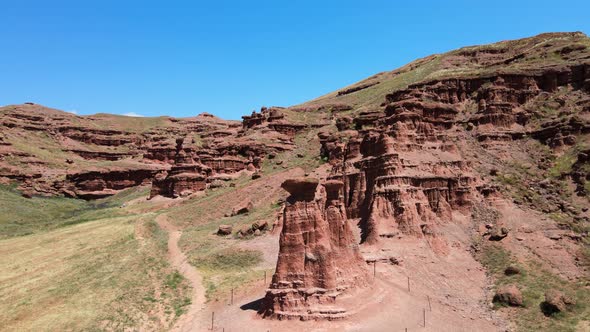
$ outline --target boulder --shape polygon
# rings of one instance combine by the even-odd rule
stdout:
[[[231,234],[233,229],[231,225],[220,225],[217,232],[218,235],[229,235]]]
[[[541,303],[541,309],[545,315],[549,316],[557,313],[567,311],[569,307],[575,304],[575,301],[571,298],[567,296],[562,292],[554,289],[549,289],[545,294],[545,301]]]
[[[504,270],[504,274],[508,276],[510,276],[515,275],[520,273],[520,269],[518,267],[514,266],[509,266]]]
[[[254,231],[251,226],[246,225],[241,227],[238,233],[242,236],[252,235],[254,232]]]
[[[247,213],[251,211],[253,208],[253,203],[249,200],[245,200],[247,201],[244,201],[239,204],[232,209],[231,216],[234,216]]]
[[[513,306],[523,306],[523,298],[522,294],[518,288],[514,285],[506,285],[497,289],[496,293],[493,299],[494,302],[506,305]]]
[[[264,231],[268,229],[268,222],[266,221],[256,221],[258,222],[254,222],[251,227],[253,230],[257,230]]]
[[[494,241],[499,241],[503,239],[508,236],[509,231],[507,228],[503,227],[495,226],[490,231],[490,235],[489,240]]]

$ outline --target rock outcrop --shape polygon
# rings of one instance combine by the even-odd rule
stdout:
[[[217,179],[229,179],[235,174],[245,170],[253,172],[259,169],[266,154],[293,150],[292,138],[277,131],[265,129],[254,129],[244,133],[239,122],[223,120],[205,113],[192,118],[179,119],[164,117],[151,119],[143,118],[123,118],[112,115],[78,116],[33,104],[0,107],[0,127],[3,133],[0,143],[0,181],[19,181],[21,190],[30,195],[64,195],[89,199],[102,198],[134,186],[155,183],[150,196],[159,195],[177,197],[201,190]],[[277,107],[268,112],[267,120],[277,124],[286,120]],[[180,148],[177,143],[177,137],[184,142]]]
[[[573,135],[589,133],[589,121],[578,118],[536,126],[532,120],[534,114],[525,107],[560,88],[573,90],[572,98],[583,98],[583,93],[578,97],[577,91],[586,89],[586,83],[590,77],[590,64],[579,64],[466,77],[420,82],[386,96],[383,109],[361,112],[353,121],[359,135],[349,135],[345,141],[333,134],[321,133],[322,155],[333,167],[330,178],[343,181],[346,211],[349,218],[360,218],[364,242],[375,243],[381,239],[408,235],[427,238],[434,249],[444,253],[447,245],[437,237],[437,226],[450,221],[453,210],[468,210],[473,201],[490,194],[489,189],[462,154],[459,142],[464,145],[475,135],[476,143],[487,150],[526,137],[532,137],[551,146],[575,143]]]
[[[207,180],[212,172],[211,168],[199,162],[194,150],[189,147],[184,147],[184,139],[177,139],[176,143],[177,145],[176,150],[175,163],[168,172],[163,172],[154,178],[150,195],[150,198],[159,195],[176,198],[176,197],[187,196],[195,192],[206,189],[207,185]]]
[[[156,167],[148,167],[136,169],[112,169],[72,173],[67,175],[63,187],[59,187],[58,183],[53,184],[64,194],[71,197],[76,197],[89,200],[107,197],[115,194],[121,190],[132,187],[149,184],[154,176],[161,170]]]
[[[283,213],[282,230],[280,236],[280,248],[276,271],[266,295],[261,313],[265,317],[271,317],[281,319],[335,319],[345,317],[348,309],[336,306],[336,300],[342,293],[355,287],[365,286],[369,280],[366,265],[360,255],[357,242],[354,238],[347,218],[342,199],[343,182],[337,181],[328,181],[320,186],[318,179],[305,178],[286,180],[282,186],[289,194]]]

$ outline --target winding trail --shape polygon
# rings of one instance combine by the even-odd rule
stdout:
[[[174,326],[169,331],[178,331],[182,332],[200,330],[198,326],[199,320],[206,303],[205,293],[205,289],[202,284],[202,277],[198,271],[188,262],[185,254],[180,249],[178,245],[182,232],[169,222],[166,214],[161,214],[156,217],[156,221],[160,227],[168,232],[168,254],[171,265],[181,273],[190,283],[193,290],[191,298],[191,304],[188,312],[181,316]]]

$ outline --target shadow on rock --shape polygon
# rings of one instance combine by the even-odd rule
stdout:
[[[263,299],[265,298],[261,298],[245,304],[241,306],[240,307],[241,310],[248,310],[259,311],[262,305]]]

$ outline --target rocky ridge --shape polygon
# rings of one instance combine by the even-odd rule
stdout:
[[[129,187],[154,183],[151,196],[158,195],[176,197],[204,189],[208,184],[216,179],[229,180],[234,174],[244,171],[253,172],[260,168],[261,161],[266,154],[293,150],[292,136],[281,133],[289,131],[289,122],[283,119],[279,130],[271,126],[252,130],[235,121],[225,121],[205,113],[193,118],[179,119],[164,117],[152,119],[119,117],[106,115],[78,116],[29,103],[21,105],[3,107],[0,111],[0,124],[3,134],[0,149],[0,178],[4,182],[17,180],[25,195],[63,195],[88,199],[94,199],[109,196]],[[34,140],[34,145],[29,145],[27,140]],[[106,127],[117,129],[102,129]]]

